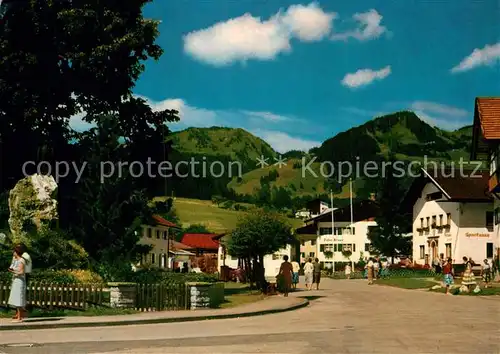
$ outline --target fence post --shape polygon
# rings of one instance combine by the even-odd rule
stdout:
[[[110,306],[114,308],[133,308],[140,307],[140,304],[137,304],[137,293],[138,287],[136,283],[108,283],[110,294]]]

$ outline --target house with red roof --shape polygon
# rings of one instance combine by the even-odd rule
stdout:
[[[215,238],[217,238],[218,234],[201,233],[185,233],[182,238],[181,243],[190,247],[193,252],[198,256],[206,254],[217,254],[219,249],[219,241]]]
[[[478,97],[475,101],[474,113],[473,132],[471,148],[471,160],[485,161],[489,164],[488,191],[493,196],[494,212],[494,234],[496,250],[497,255],[500,256],[500,97]]]
[[[138,243],[152,246],[151,252],[144,256],[139,265],[148,265],[163,268],[167,268],[172,269],[175,264],[186,262],[190,263],[190,259],[195,255],[193,248],[180,242],[173,240],[171,234],[171,229],[180,229],[180,227],[173,223],[158,215],[153,215],[151,221],[146,225],[142,225],[142,237]]]

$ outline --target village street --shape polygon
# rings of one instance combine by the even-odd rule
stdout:
[[[374,285],[369,287],[363,280],[344,280],[336,281],[324,279],[320,291],[297,292],[292,296],[309,296],[310,306],[295,311],[248,318],[165,324],[88,328],[6,331],[0,332],[0,353],[61,353],[151,353],[325,353],[499,353],[500,329],[498,325],[500,318],[500,297],[446,296],[425,291],[405,290]]]

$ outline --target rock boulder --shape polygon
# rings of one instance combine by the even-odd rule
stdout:
[[[57,204],[57,184],[52,176],[36,174],[24,178],[18,182],[10,192],[9,197],[9,209],[10,211],[9,224],[14,240],[23,240],[30,232],[39,231],[45,227],[49,227],[58,219]]]

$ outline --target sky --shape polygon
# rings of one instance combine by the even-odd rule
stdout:
[[[469,0],[430,1],[416,0],[344,1],[336,0],[309,2],[274,0],[156,0],[144,8],[145,17],[161,20],[158,42],[165,51],[159,62],[147,61],[145,71],[134,90],[135,94],[145,98],[154,109],[178,109],[182,121],[170,126],[174,131],[191,127],[229,126],[243,128],[264,139],[280,152],[296,149],[307,150],[338,133],[362,124],[376,116],[409,108],[429,124],[450,130],[472,124],[475,96],[500,96],[500,3],[496,0],[473,1]]]

